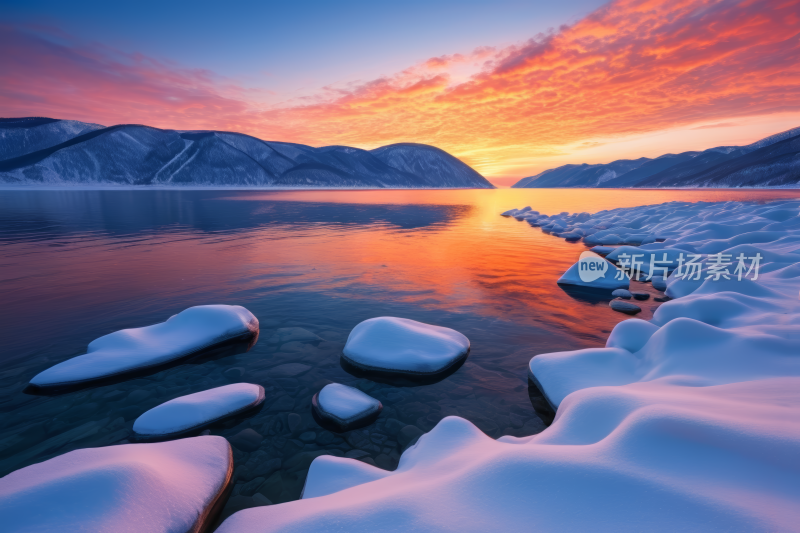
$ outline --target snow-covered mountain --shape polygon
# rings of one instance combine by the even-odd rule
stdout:
[[[96,126],[64,140],[54,133],[48,146],[42,139],[36,151],[5,149],[12,156],[0,161],[0,183],[26,185],[150,185],[354,188],[494,188],[487,180],[467,165],[444,151],[428,145],[410,144],[390,145],[370,151],[343,146],[313,147],[298,144],[263,141],[244,134],[214,131],[187,131],[165,130],[139,125],[119,125],[105,128]],[[14,138],[14,132],[22,128],[8,128],[8,139]],[[22,146],[17,139],[8,142],[9,146]]]
[[[666,154],[654,159],[621,160],[606,164],[564,165],[521,180],[511,187],[518,188],[584,187],[595,188],[624,188],[628,187],[657,188],[707,187],[718,188],[743,187],[785,187],[800,186],[800,128],[795,128],[766,138],[746,146],[721,146],[698,152],[686,152],[679,154]]]
[[[620,160],[607,164],[596,164],[566,165],[553,169],[547,170],[535,176],[524,178],[511,187],[517,188],[535,188],[574,187],[579,188],[594,187],[623,175],[639,168],[644,164],[650,161],[647,157],[634,160]]]
[[[75,121],[36,117],[18,118],[0,119],[0,161],[24,155],[62,143],[82,134],[103,128],[104,126]]]

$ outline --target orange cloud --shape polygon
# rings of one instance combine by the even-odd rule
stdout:
[[[800,0],[616,0],[573,25],[504,50],[480,49],[469,54],[437,57],[392,76],[322,94],[316,98],[270,107],[260,106],[256,97],[229,80],[216,79],[212,73],[175,69],[145,58],[131,57],[115,60],[105,55],[53,45],[42,39],[20,52],[24,58],[16,63],[4,52],[0,61],[0,107],[4,114],[47,114],[110,123],[140,121],[163,127],[232,129],[267,138],[314,144],[345,144],[368,147],[403,141],[430,143],[446,149],[487,174],[503,175],[512,161],[546,155],[602,137],[629,136],[704,122],[728,122],[738,117],[800,111]],[[480,70],[465,81],[455,82],[450,70],[465,62],[482,62]],[[10,43],[0,42],[0,52]]]

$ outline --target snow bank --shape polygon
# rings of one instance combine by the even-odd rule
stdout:
[[[800,380],[775,377],[762,383],[744,383],[711,387],[677,387],[664,383],[587,389],[570,397],[552,427],[533,437],[490,439],[466,420],[448,416],[403,455],[396,471],[390,473],[354,460],[321,456],[312,463],[306,482],[303,500],[279,505],[248,509],[232,515],[220,526],[219,533],[311,532],[332,530],[333,526],[348,532],[395,531],[569,531],[792,531],[800,517],[796,447],[800,442],[796,406],[800,404]]]
[[[338,432],[347,431],[370,424],[378,417],[382,409],[381,402],[355,388],[340,384],[333,383],[327,385],[312,398],[312,406],[316,415],[320,418],[324,425],[331,426]]]
[[[246,309],[240,306],[216,305],[207,305],[189,308],[171,317],[165,322],[145,327],[118,331],[99,338],[89,344],[87,354],[75,357],[58,364],[38,374],[30,381],[31,385],[44,389],[71,386],[170,363],[223,343],[240,339],[244,341],[252,338],[258,334],[258,320]]]
[[[236,383],[176,398],[154,407],[137,418],[132,428],[139,438],[148,439],[172,437],[199,429],[211,423],[248,410],[261,404],[265,398],[265,392],[263,386],[246,383]]]
[[[770,241],[759,240],[758,247],[766,254],[757,279],[704,279],[696,285],[686,285],[680,298],[661,304],[650,322],[632,319],[617,324],[604,347],[538,355],[531,360],[528,372],[557,411],[553,425],[533,437],[490,439],[466,420],[448,416],[402,455],[397,471],[389,472],[353,460],[320,456],[311,464],[302,501],[237,512],[222,524],[219,533],[304,532],[337,529],[350,532],[383,531],[698,531],[793,531],[800,522],[800,339],[800,234],[799,201],[761,205],[748,203],[674,203],[601,212],[579,222],[591,231],[610,231],[617,226],[666,238],[665,242],[646,244],[644,249],[677,248],[691,252],[699,249],[737,251],[737,228],[774,232]],[[559,218],[572,225],[576,216],[560,214]],[[674,271],[668,280],[669,290],[677,286]]]
[[[213,524],[226,499],[224,494],[230,485],[233,463],[231,447],[223,437],[204,436],[162,443],[132,444],[76,450],[43,462],[20,469],[0,479],[0,514],[3,530],[10,532],[34,532],[77,531],[119,533],[136,532],[184,533],[202,531]]]
[[[357,325],[350,333],[343,351],[343,360],[362,370],[383,372],[400,375],[412,376],[424,376],[437,375],[447,371],[464,360],[469,353],[470,345],[469,340],[462,334],[452,329],[431,325],[407,319],[391,317],[379,317],[366,320]]]

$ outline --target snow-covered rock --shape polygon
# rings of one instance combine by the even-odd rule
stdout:
[[[661,291],[665,291],[667,286],[666,282],[663,276],[658,275],[654,275],[651,279],[651,283],[653,287],[657,290]]]
[[[565,239],[565,240],[573,242],[576,241],[580,240],[583,236],[578,233],[574,232],[568,232],[566,233],[560,233],[558,236]]]
[[[343,351],[343,360],[361,370],[413,377],[434,376],[447,372],[467,358],[470,347],[469,340],[462,334],[452,329],[427,324],[408,319],[392,317],[379,317],[366,320],[357,325],[350,333]]]
[[[344,432],[371,424],[376,420],[382,409],[382,403],[356,388],[340,384],[334,383],[327,385],[312,398],[312,408],[322,423],[338,432]]]
[[[265,396],[264,388],[260,385],[245,383],[235,383],[175,398],[150,409],[137,418],[132,429],[141,440],[172,438],[195,431],[215,422],[251,409],[263,403]]]
[[[612,296],[616,298],[630,299],[632,296],[632,294],[629,290],[625,289],[617,289],[613,291],[612,292]]]
[[[607,256],[609,254],[615,250],[617,248],[599,245],[594,247],[589,250],[599,255]]]
[[[735,236],[737,226],[754,225],[779,233],[758,245],[766,255],[757,278],[706,279],[658,308],[651,322],[629,318],[616,325],[604,347],[537,355],[529,362],[529,375],[557,411],[553,425],[535,436],[492,440],[463,418],[447,417],[402,455],[397,469],[391,473],[355,460],[325,456],[315,459],[307,475],[303,500],[237,512],[221,525],[219,533],[312,532],[336,527],[349,532],[394,531],[794,531],[800,519],[800,356],[800,297],[800,220],[776,213],[800,208],[800,201],[761,204],[730,202],[714,204],[673,203],[607,211],[592,215],[591,225],[612,227],[617,216],[667,238],[669,246],[693,249]],[[675,271],[667,281],[675,288]]]
[[[225,502],[232,478],[233,460],[230,445],[223,437],[203,436],[161,443],[131,444],[75,450],[47,461],[22,468],[0,479],[0,504],[1,530],[9,532],[127,532],[196,533],[212,527]]]
[[[657,249],[646,249],[626,245],[617,248],[606,256],[606,258],[617,263],[622,266],[623,262],[628,269],[633,268],[640,272],[640,278],[644,280],[651,275],[662,275],[671,272],[679,266],[681,260],[685,261],[690,252],[682,249],[662,247]]]
[[[558,279],[557,283],[561,285],[571,285],[600,290],[606,290],[627,289],[630,283],[630,278],[623,272],[608,261],[599,256],[590,252],[583,252],[582,259],[577,262],[573,265]],[[595,266],[599,265],[603,268],[593,270],[597,273],[593,276],[589,274],[586,262],[584,258],[586,254],[590,254],[597,258]],[[583,277],[581,274],[583,268]]]
[[[616,234],[610,234],[599,238],[598,241],[601,245],[615,245],[624,243],[627,239]]]
[[[196,354],[212,347],[225,343],[239,341],[245,342],[256,337],[259,329],[258,321],[244,306],[206,305],[189,308],[171,317],[165,322],[145,327],[118,331],[99,338],[90,343],[86,354],[69,359],[45,370],[30,380],[30,384],[41,389],[54,389],[79,385],[100,379],[120,376],[132,372],[156,368]]]

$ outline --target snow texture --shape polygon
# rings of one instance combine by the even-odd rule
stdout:
[[[215,506],[230,482],[233,464],[231,447],[223,437],[204,436],[162,443],[132,444],[75,450],[46,461],[20,469],[0,479],[0,514],[3,531],[34,533],[66,532],[131,533],[182,533],[195,532],[210,526],[220,508]]]
[[[80,135],[104,128],[104,126],[68,120],[59,120],[43,118],[22,118],[18,119],[0,119],[0,161],[15,158],[55,146],[70,140]]]
[[[663,247],[754,254],[757,246],[736,240],[752,231],[759,233],[757,248],[766,257],[757,280],[709,280],[682,287],[682,296],[661,305],[650,322],[631,318],[617,324],[604,347],[538,355],[530,361],[529,371],[557,412],[553,424],[537,436],[489,438],[466,420],[448,416],[402,455],[398,468],[391,472],[345,458],[322,456],[312,462],[301,501],[240,511],[222,523],[219,533],[308,532],[335,529],[351,532],[384,531],[572,531],[794,531],[800,521],[800,338],[797,333],[800,322],[800,201],[767,203],[675,203],[614,210],[593,215],[590,226],[636,223],[668,237]],[[680,283],[669,276],[670,290]]]
[[[366,320],[357,325],[350,333],[343,351],[345,361],[363,370],[383,371],[394,374],[414,376],[435,375],[445,372],[466,358],[470,348],[469,340],[462,334],[452,329],[427,324],[408,319],[392,317],[379,317]]]
[[[591,247],[591,251],[599,255],[607,256],[609,254],[615,250],[616,248],[605,246],[599,245],[592,248]]]
[[[487,180],[466,164],[440,149],[422,144],[395,144],[369,151],[343,146],[313,147],[297,144],[264,141],[244,134],[213,131],[174,131],[136,125],[120,125],[99,129],[88,129],[55,145],[55,135],[37,151],[30,153],[13,148],[20,155],[0,162],[0,183],[24,186],[53,185],[128,186],[210,186],[311,188],[494,188]]]
[[[133,430],[139,438],[151,439],[172,437],[199,429],[211,423],[248,410],[261,404],[265,398],[264,388],[260,385],[245,383],[236,383],[183,396],[170,400],[147,411],[137,418],[133,426]]]
[[[666,290],[667,285],[664,276],[659,275],[655,275],[651,277],[651,281],[653,288],[662,292]]]
[[[36,375],[30,382],[34,386],[45,388],[73,385],[115,376],[138,370],[155,367],[175,361],[216,345],[239,338],[251,338],[258,333],[258,320],[246,309],[240,306],[216,305],[190,307],[171,317],[165,322],[145,327],[118,331],[99,338],[90,343],[86,354],[62,362]]]
[[[701,152],[693,151],[676,154],[666,154],[654,159],[620,160],[605,164],[571,164],[544,171],[534,176],[523,178],[511,187],[517,188],[586,187],[621,188],[634,187],[654,188],[669,187],[712,187],[716,188],[733,187],[796,187],[800,181],[800,128],[795,128],[766,138],[747,146],[724,146],[712,148]]]
[[[371,397],[358,389],[337,383],[332,383],[325,386],[311,401],[316,414],[323,420],[340,432],[346,431],[367,425],[375,420],[382,409],[381,402]]]

